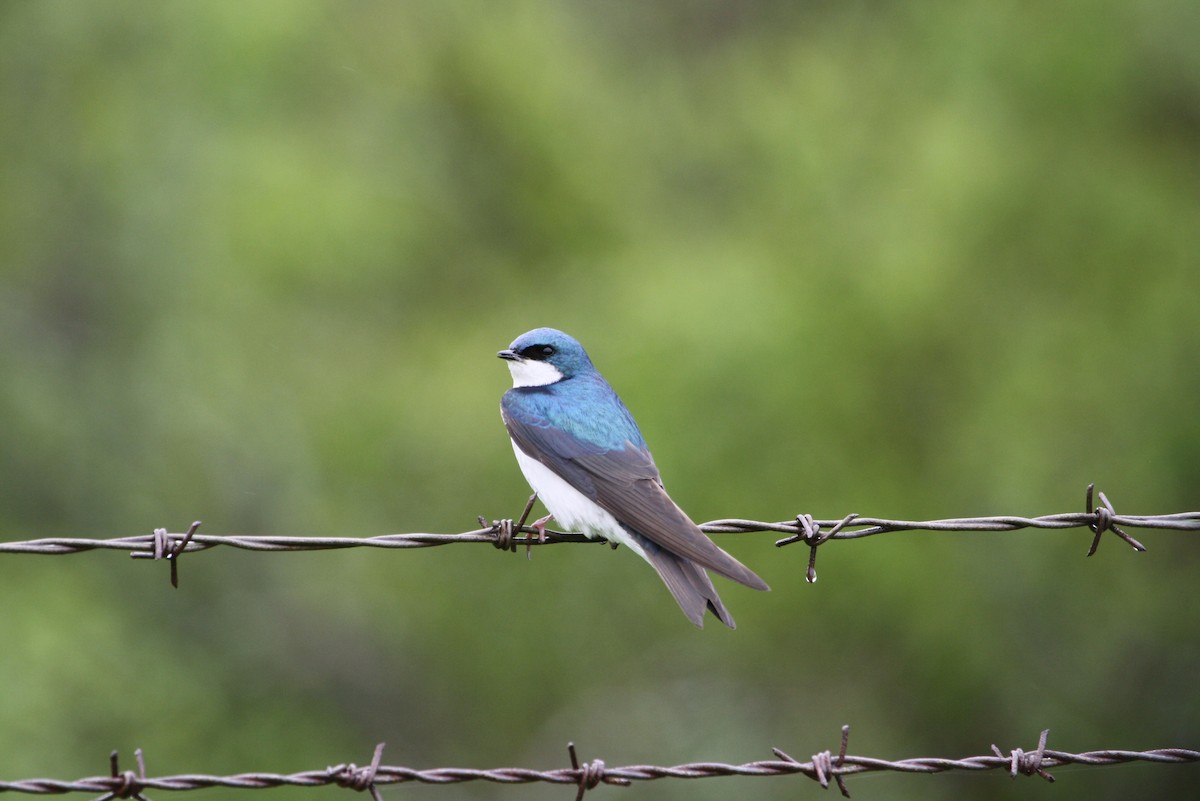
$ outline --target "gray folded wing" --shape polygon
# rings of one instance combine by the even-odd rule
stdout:
[[[504,420],[511,436],[522,451],[543,463],[575,488],[614,516],[620,523],[671,554],[692,561],[725,577],[758,590],[770,589],[759,576],[714,544],[670,498],[663,487],[658,471],[648,450],[628,442],[620,449],[606,450],[589,444],[557,427],[525,423],[506,413]],[[675,594],[675,589],[662,568],[651,561]],[[689,583],[694,583],[695,573],[689,573]]]

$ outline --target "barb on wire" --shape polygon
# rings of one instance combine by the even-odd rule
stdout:
[[[380,764],[383,744],[377,745],[370,767],[363,769],[347,764],[290,774],[257,772],[225,776],[194,774],[146,778],[143,759],[138,751],[139,772],[118,774],[113,754],[113,775],[66,781],[43,778],[0,782],[0,792],[35,794],[59,794],[75,792],[104,793],[101,799],[135,798],[147,801],[142,794],[146,790],[184,791],[218,787],[237,789],[262,789],[285,786],[312,787],[335,785],[359,791],[368,790],[378,800],[377,786],[408,783],[444,785],[478,781],[506,784],[550,783],[575,786],[577,801],[589,790],[602,783],[622,786],[644,781],[740,776],[751,777],[803,775],[827,788],[831,778],[845,797],[849,797],[843,778],[857,773],[884,772],[935,774],[953,771],[1007,771],[1014,777],[1033,774],[1052,782],[1051,768],[1068,765],[1101,766],[1137,762],[1165,764],[1200,762],[1200,750],[1171,748],[1136,751],[1110,749],[1078,753],[1047,749],[1048,730],[1041,733],[1037,749],[1029,753],[1017,747],[1006,754],[994,744],[990,754],[955,759],[922,757],[893,760],[846,754],[849,726],[842,728],[841,746],[836,757],[824,750],[805,763],[797,760],[778,748],[772,750],[776,759],[737,764],[700,762],[670,766],[638,765],[610,768],[600,759],[580,764],[572,744],[567,745],[572,767],[543,770],[513,767],[490,769],[452,768],[418,769]]]
[[[833,776],[841,794],[847,798],[851,797],[847,789],[841,772],[845,762],[850,727],[846,724],[842,728],[842,736],[837,761],[833,762],[831,753],[827,750],[814,755],[811,763],[813,771],[810,777],[817,781],[824,789],[828,789],[829,775]],[[773,753],[779,758],[799,766],[804,765],[777,747],[772,749]]]
[[[120,772],[118,752],[114,750],[110,755],[110,768],[111,776],[114,780],[114,787],[96,801],[110,801],[114,799],[137,799],[137,801],[150,801],[141,794],[146,779],[144,755],[140,748],[135,750],[135,758],[138,770],[136,774],[132,771]]]
[[[574,742],[568,742],[568,751],[572,766],[572,770],[578,774],[578,790],[576,796],[576,801],[582,801],[584,795],[588,790],[593,789],[602,782],[622,786],[629,786],[631,783],[630,779],[606,775],[604,760],[597,759],[582,765],[579,764]]]
[[[381,742],[376,746],[370,765],[365,768],[358,768],[354,763],[342,764],[327,768],[326,772],[335,783],[339,786],[360,791],[368,791],[374,801],[384,801],[376,786],[375,779],[379,769],[385,744]]]
[[[152,558],[157,560],[166,558],[170,563],[170,580],[172,587],[178,588],[178,557],[187,547],[202,522],[198,520],[193,522],[187,531],[176,544],[173,539],[175,535],[170,534],[166,528],[156,528],[153,533],[153,543]]]
[[[515,553],[517,549],[517,544],[513,533],[526,530],[525,524],[538,496],[535,491],[528,499],[518,522],[514,525],[512,518],[494,521],[490,526],[483,515],[477,517],[480,526],[495,532],[494,546],[500,550],[508,550]],[[531,527],[531,530],[539,534],[538,540],[539,544],[543,544],[547,541],[544,523],[541,528]],[[531,558],[532,546],[535,540],[525,537],[527,559]]]
[[[0,553],[62,555],[94,550],[124,550],[135,558],[166,559],[171,563],[173,584],[177,586],[177,566],[180,555],[222,546],[264,552],[326,550],[362,547],[397,549],[429,547],[460,543],[483,543],[514,552],[523,544],[529,553],[535,544],[599,542],[578,533],[556,531],[526,523],[534,502],[532,496],[518,521],[478,519],[480,528],[456,534],[415,533],[357,537],[258,536],[224,536],[196,534],[200,521],[195,521],[184,534],[174,534],[160,528],[152,534],[107,539],[55,538],[0,542]],[[894,520],[851,514],[836,520],[818,520],[804,513],[791,520],[772,522],[734,518],[710,521],[699,527],[708,534],[774,532],[786,535],[774,543],[779,547],[802,542],[810,547],[807,580],[816,581],[815,560],[817,547],[833,540],[850,540],[903,531],[1006,532],[1027,528],[1040,529],[1086,528],[1095,533],[1087,555],[1095,553],[1104,532],[1111,531],[1139,552],[1147,548],[1126,533],[1125,528],[1165,529],[1185,531],[1200,531],[1200,511],[1153,515],[1118,515],[1106,494],[1099,492],[1100,505],[1093,505],[1094,485],[1087,486],[1086,511],[1046,515],[1038,517],[1004,516],[957,518],[920,521]]]
[[[1055,782],[1055,777],[1048,772],[1042,767],[1046,752],[1046,746],[1049,730],[1047,729],[1041,732],[1037,749],[1033,753],[1027,754],[1020,748],[1013,749],[1010,754],[1010,776],[1015,779],[1019,774],[1030,775],[1037,774],[1050,783]],[[1003,759],[1004,755],[996,744],[992,744],[992,751],[998,757]]]
[[[775,546],[780,547],[796,542],[806,542],[810,547],[810,555],[805,579],[809,583],[815,583],[817,579],[815,567],[818,546],[833,538],[847,525],[851,524],[858,515],[852,512],[833,526],[828,532],[822,533],[819,525],[807,514],[797,516],[796,521],[798,526],[803,529],[803,533],[777,541]]]
[[[1095,514],[1096,518],[1089,526],[1095,535],[1086,556],[1091,556],[1096,552],[1103,534],[1106,530],[1110,530],[1139,552],[1143,552],[1147,549],[1139,542],[1130,536],[1116,524],[1116,511],[1104,492],[1098,493],[1103,506],[1094,508],[1093,499],[1094,484],[1089,484],[1086,493],[1086,505],[1088,514]]]

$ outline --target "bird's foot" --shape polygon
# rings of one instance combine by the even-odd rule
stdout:
[[[549,514],[534,521],[530,526],[537,531],[539,544],[546,544],[546,534],[545,530],[547,525],[553,518],[553,514]]]

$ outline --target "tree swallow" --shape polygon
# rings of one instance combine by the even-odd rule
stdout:
[[[770,589],[760,577],[713,543],[665,492],[658,470],[639,428],[616,392],[595,368],[581,344],[564,332],[550,328],[539,328],[523,334],[496,355],[508,362],[514,385],[502,396],[501,412],[523,475],[551,514],[537,523],[542,528],[551,516],[566,528],[580,531],[590,538],[624,544],[654,567],[688,618],[702,628],[706,609],[732,629],[736,625],[718,595],[705,569],[758,590]]]

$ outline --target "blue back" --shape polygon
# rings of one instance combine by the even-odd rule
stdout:
[[[530,426],[557,429],[580,441],[585,450],[605,451],[622,449],[628,441],[640,449],[645,449],[646,443],[635,421],[617,394],[600,374],[593,368],[548,386],[511,388],[504,395],[501,403],[505,413]]]

